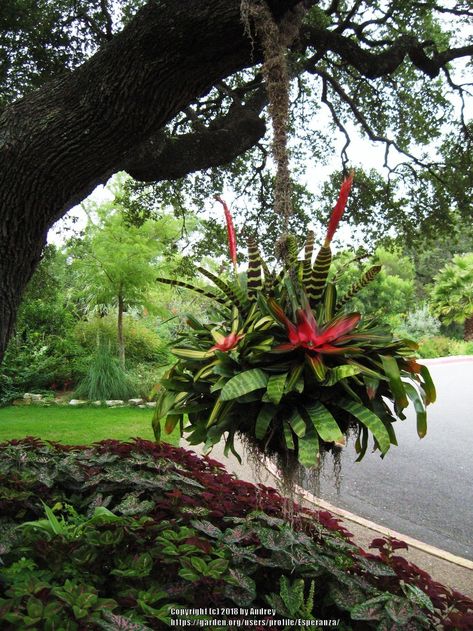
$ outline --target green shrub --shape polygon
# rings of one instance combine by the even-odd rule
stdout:
[[[26,392],[37,392],[50,389],[61,389],[75,382],[87,371],[79,372],[78,368],[85,360],[83,352],[79,345],[69,338],[49,337],[45,339],[32,337],[25,342],[17,335],[10,343],[0,370],[0,405],[5,404]]]
[[[131,365],[138,363],[151,363],[160,366],[170,363],[170,354],[167,347],[167,341],[159,336],[151,327],[146,325],[144,321],[133,318],[129,316],[124,316],[124,334],[127,362]],[[86,321],[79,322],[75,329],[76,340],[90,353],[95,351],[98,338],[110,346],[112,354],[118,355],[116,315],[109,315],[102,318],[96,317]]]
[[[163,375],[167,367],[157,367],[152,364],[138,363],[133,368],[127,371],[134,389],[135,396],[150,400],[156,398],[156,387]]]
[[[420,339],[418,352],[422,358],[431,358],[461,355],[473,355],[473,342],[467,342],[443,336],[433,336],[435,337]]]
[[[2,372],[0,375],[0,407],[8,405],[15,399],[19,397],[22,393],[21,389],[15,384],[13,379],[11,375]]]
[[[101,344],[94,355],[92,356],[88,371],[75,391],[76,397],[92,400],[121,399],[125,400],[133,396],[135,393],[132,381],[129,376],[121,367],[117,358],[112,355],[109,348],[106,344]]]
[[[401,336],[405,336],[417,340],[438,335],[440,330],[440,321],[431,314],[427,305],[425,304],[414,311],[409,313],[403,322],[396,329],[396,333]]]

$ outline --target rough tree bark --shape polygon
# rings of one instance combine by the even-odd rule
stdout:
[[[464,339],[467,341],[473,341],[473,315],[466,319],[465,318],[464,327]]]
[[[240,0],[165,0],[158,2],[154,0],[145,5],[126,28],[80,68],[57,79],[0,112],[0,362],[12,331],[22,292],[39,261],[49,227],[73,206],[85,198],[96,186],[125,165],[138,172],[147,167],[143,144],[152,137],[184,107],[225,77],[259,60],[259,50],[254,50],[244,30],[240,15]],[[267,0],[275,17],[279,21],[300,0]],[[255,119],[253,133],[260,136],[264,131]]]

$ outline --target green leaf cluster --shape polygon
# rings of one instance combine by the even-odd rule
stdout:
[[[433,313],[441,318],[446,323],[458,322],[462,323],[473,316],[473,252],[462,255],[457,255],[446,265],[441,269],[434,279],[431,294],[431,305]]]
[[[346,435],[352,427],[357,431],[356,449],[360,461],[367,450],[369,434],[373,436],[374,446],[384,457],[391,444],[397,445],[393,422],[405,418],[403,411],[412,400],[417,413],[417,430],[420,437],[426,434],[426,406],[435,400],[435,390],[427,368],[415,362],[416,342],[394,337],[388,327],[357,313],[347,313],[345,307],[348,301],[375,278],[380,270],[380,266],[371,266],[339,297],[336,285],[344,275],[342,268],[335,279],[330,277],[331,247],[324,244],[313,261],[313,234],[309,232],[302,260],[298,260],[291,241],[286,249],[287,257],[283,269],[271,271],[253,241],[249,243],[248,271],[227,282],[200,267],[201,272],[214,283],[215,289],[195,288],[215,301],[215,318],[209,322],[201,322],[194,317],[188,319],[188,329],[181,334],[173,351],[178,360],[162,381],[154,424],[158,430],[160,419],[166,418],[166,432],[179,425],[191,444],[204,443],[207,450],[224,438],[225,453],[234,452],[234,434],[245,435],[264,452],[293,454],[303,466],[316,466],[320,449],[344,444]],[[179,281],[161,279],[165,282],[179,285]]]
[[[222,608],[273,607],[277,617],[309,620],[338,617],[343,629],[358,629],[360,620],[366,629],[392,628],[397,624],[415,630],[434,628],[441,618],[469,616],[467,599],[456,606],[457,597],[396,555],[382,558],[361,551],[332,516],[294,507],[295,522],[290,524],[282,517],[284,501],[276,492],[237,481],[214,463],[186,452],[140,441],[132,445],[115,441],[104,442],[87,449],[58,447],[30,440],[2,446],[0,453],[0,555],[0,617],[5,629],[111,629],[150,630],[171,626],[172,610],[202,607],[204,602]],[[234,617],[244,620],[251,616],[238,613]]]

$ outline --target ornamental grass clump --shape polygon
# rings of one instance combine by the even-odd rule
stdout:
[[[310,467],[317,465],[321,449],[344,445],[348,432],[356,431],[355,447],[360,461],[366,452],[371,434],[374,448],[384,457],[391,445],[397,444],[393,423],[406,417],[403,412],[411,400],[416,410],[418,435],[422,438],[426,432],[426,406],[435,400],[435,390],[428,369],[415,361],[417,344],[411,340],[395,338],[387,327],[347,309],[350,298],[370,282],[380,270],[379,266],[369,267],[345,295],[337,296],[336,284],[329,274],[332,259],[331,242],[346,205],[352,181],[352,176],[345,179],[329,222],[326,237],[313,262],[314,235],[309,231],[305,244],[303,260],[299,260],[295,236],[287,235],[277,243],[283,257],[282,270],[270,270],[253,239],[249,241],[248,270],[225,281],[203,268],[199,271],[213,282],[215,289],[193,288],[215,301],[215,318],[204,323],[193,317],[188,318],[188,329],[182,333],[172,351],[178,360],[162,380],[154,421],[156,437],[159,441],[160,419],[165,418],[165,432],[171,432],[178,424],[191,444],[204,443],[207,450],[224,438],[226,454],[235,453],[234,438],[240,434],[264,454],[275,454],[295,459],[303,466]],[[161,282],[184,285],[177,281],[161,278]]]

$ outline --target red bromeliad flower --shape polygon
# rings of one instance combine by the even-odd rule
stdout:
[[[221,336],[219,340],[215,345],[210,348],[211,351],[215,350],[219,350],[225,352],[231,350],[237,346],[237,345],[241,338],[244,336],[233,332],[226,336]]]
[[[319,327],[310,308],[296,310],[297,325],[291,322],[282,309],[272,298],[269,302],[271,310],[277,319],[285,325],[290,343],[277,346],[274,350],[279,351],[290,351],[300,347],[318,353],[337,353],[358,350],[354,347],[336,346],[350,340],[352,336],[346,335],[356,327],[362,317],[358,312],[339,316],[323,327]]]

